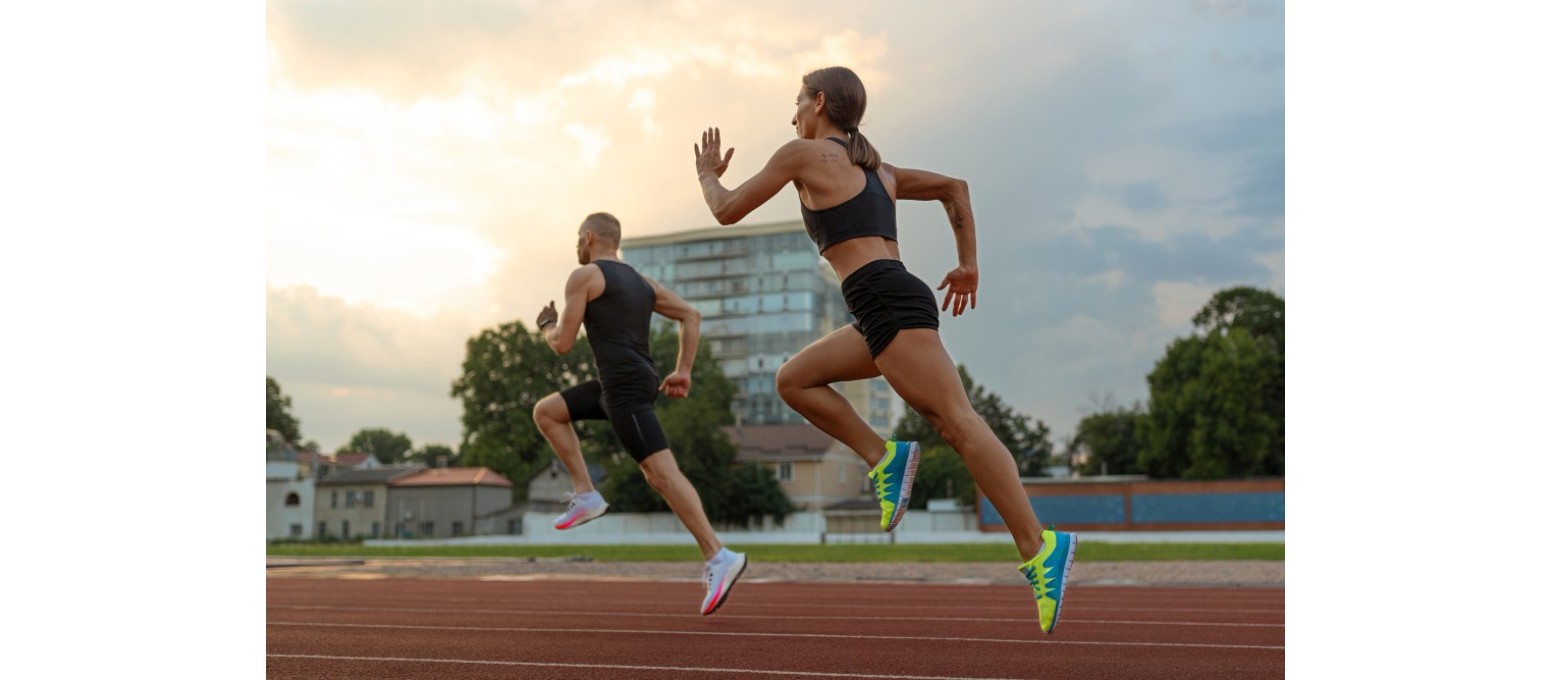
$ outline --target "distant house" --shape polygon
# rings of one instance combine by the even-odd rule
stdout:
[[[348,539],[364,537],[375,538],[385,537],[392,527],[388,512],[388,485],[393,481],[423,471],[422,465],[410,467],[348,469],[332,473],[318,480],[314,515],[318,537]]]
[[[866,462],[847,447],[809,423],[785,423],[781,424],[731,426],[723,428],[738,450],[735,461],[757,463],[771,470],[783,491],[799,510],[819,511],[831,505],[870,497],[871,489]]]
[[[511,481],[486,467],[426,469],[388,482],[388,516],[393,524],[395,537],[404,538],[442,538],[472,535],[476,529],[489,525],[488,517],[511,506]]]
[[[566,495],[572,492],[573,487],[569,473],[558,458],[552,458],[550,464],[532,475],[527,481],[527,509],[537,512],[563,512],[567,506]],[[607,477],[606,468],[601,464],[587,463],[589,476],[594,486],[600,489],[602,481]]]
[[[348,453],[326,454],[314,451],[299,451],[298,459],[310,476],[321,478],[344,470],[367,469],[374,469],[384,467],[371,453]]]
[[[270,430],[266,450],[266,540],[282,539],[305,540],[312,538],[313,497],[315,480],[308,475],[298,460],[298,452],[275,432]]]

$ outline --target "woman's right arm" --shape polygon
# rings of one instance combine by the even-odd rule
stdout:
[[[782,146],[771,158],[764,168],[735,189],[726,189],[719,180],[727,168],[734,149],[729,148],[724,159],[720,153],[720,134],[718,128],[711,128],[702,135],[702,143],[695,146],[696,166],[705,200],[716,220],[723,225],[734,224],[770,199],[788,183],[796,179],[800,164],[801,140],[794,140]]]

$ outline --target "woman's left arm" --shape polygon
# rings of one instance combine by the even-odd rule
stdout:
[[[794,140],[782,146],[771,158],[764,168],[735,189],[727,189],[720,182],[735,149],[729,148],[724,158],[720,154],[720,129],[712,128],[702,134],[702,143],[695,146],[696,166],[705,201],[719,224],[726,225],[734,224],[770,199],[796,177],[800,162],[801,140]]]
[[[960,315],[966,307],[973,308],[977,305],[977,289],[978,281],[976,232],[967,183],[963,180],[927,171],[889,166],[896,179],[896,197],[900,200],[940,201],[943,205],[954,233],[959,265],[945,276],[937,290],[948,289],[941,309],[946,312],[951,305],[954,316]]]

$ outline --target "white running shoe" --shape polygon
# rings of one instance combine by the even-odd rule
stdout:
[[[569,529],[584,524],[605,514],[609,506],[603,499],[600,493],[595,491],[578,494],[566,494],[570,504],[567,509],[554,523],[554,528],[560,530]]]
[[[712,614],[724,604],[732,587],[746,568],[747,560],[746,555],[723,548],[721,552],[705,565],[703,576],[707,592],[701,608],[702,615]]]

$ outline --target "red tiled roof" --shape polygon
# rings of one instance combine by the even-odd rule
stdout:
[[[348,466],[355,466],[360,464],[373,454],[365,453],[339,453],[332,456],[334,462],[339,465]]]
[[[481,485],[503,487],[513,487],[512,482],[487,467],[434,468],[390,482],[388,486],[397,487],[426,486],[468,486]]]

